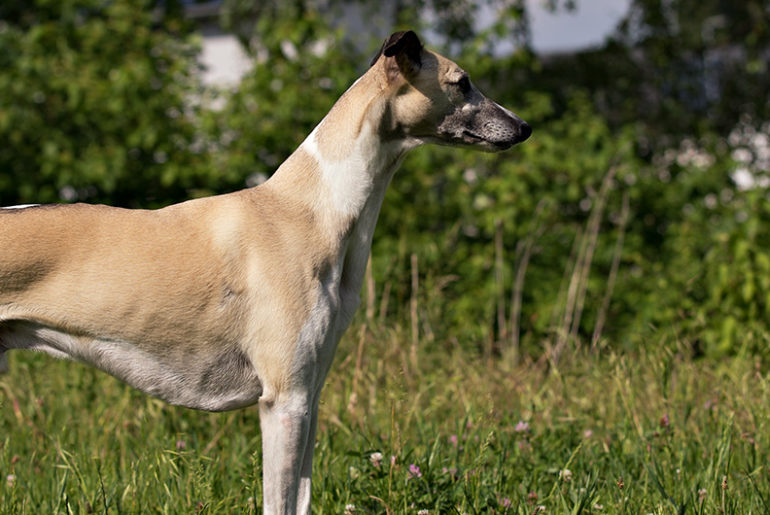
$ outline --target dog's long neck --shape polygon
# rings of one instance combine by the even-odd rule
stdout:
[[[281,188],[281,192],[299,199],[319,215],[325,218],[333,218],[342,226],[354,226],[361,217],[367,205],[376,198],[376,192],[382,185],[386,186],[405,152],[415,145],[402,139],[387,135],[383,118],[387,116],[388,106],[385,86],[373,70],[361,77],[337,102],[326,116],[285,163],[279,168],[271,179],[273,186]],[[297,191],[297,184],[304,184],[304,191]],[[332,220],[327,220],[327,224],[333,224]]]
[[[278,195],[311,212],[319,230],[327,236],[332,246],[336,243],[342,247],[337,250],[345,254],[343,286],[359,289],[368,256],[374,229],[387,187],[404,154],[420,142],[394,136],[388,131],[389,115],[387,98],[388,90],[378,70],[370,70],[343,95],[327,115],[265,185]]]

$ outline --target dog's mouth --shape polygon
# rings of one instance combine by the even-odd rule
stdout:
[[[462,138],[465,142],[473,144],[476,143],[485,142],[486,140],[480,136],[468,130],[463,130],[462,134]]]
[[[476,145],[482,144],[484,145],[500,151],[508,149],[514,145],[518,141],[507,140],[494,141],[484,138],[473,132],[468,130],[463,130],[462,135],[462,139],[465,144]]]
[[[498,150],[506,150],[510,148],[515,144],[519,142],[517,141],[499,141],[497,142],[488,142],[490,143]]]
[[[484,137],[473,131],[468,129],[462,129],[461,138],[464,143],[476,146],[481,145],[496,151],[500,151],[508,149],[515,145],[528,139],[532,133],[532,129],[530,125],[523,121],[514,128],[503,127],[503,128],[493,125],[490,131],[489,137]]]

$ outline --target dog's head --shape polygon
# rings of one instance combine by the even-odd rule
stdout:
[[[473,84],[465,71],[449,59],[425,49],[414,31],[396,32],[388,38],[372,61],[372,66],[381,66],[391,91],[388,122],[390,131],[421,141],[454,146],[465,146],[493,152],[507,149],[527,139],[532,131],[529,125],[512,112],[485,97]]]

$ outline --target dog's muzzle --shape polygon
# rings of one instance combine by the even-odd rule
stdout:
[[[504,150],[529,138],[532,133],[532,129],[530,125],[515,114],[490,100],[485,99],[481,107],[479,115],[475,120],[484,120],[479,134],[484,140],[500,150]]]
[[[455,144],[471,146],[492,152],[505,150],[518,143],[525,141],[532,133],[532,128],[514,113],[485,98],[471,109],[458,109],[446,118],[439,128],[439,133],[444,135]]]

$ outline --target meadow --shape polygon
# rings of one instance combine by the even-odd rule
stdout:
[[[765,366],[748,354],[720,360],[693,359],[681,345],[665,338],[631,354],[605,349],[565,351],[558,363],[528,360],[516,365],[505,355],[482,358],[457,346],[421,341],[413,349],[409,326],[386,326],[360,316],[342,342],[323,394],[314,475],[314,513],[442,514],[626,513],[630,514],[709,513],[759,514],[770,512],[770,387]],[[261,513],[261,475],[259,423],[256,408],[213,414],[173,407],[139,393],[99,371],[39,355],[11,353],[11,373],[0,378],[0,506],[4,514],[77,513]]]

